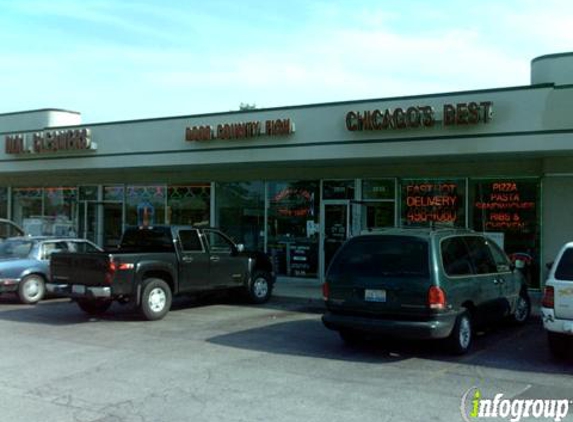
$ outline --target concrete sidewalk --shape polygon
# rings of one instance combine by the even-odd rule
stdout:
[[[309,279],[285,277],[277,277],[277,279],[273,293],[274,298],[286,302],[302,304],[323,309],[324,303],[322,293],[322,283],[317,279]],[[540,306],[542,295],[542,291],[529,291],[532,307],[532,316],[540,317]]]

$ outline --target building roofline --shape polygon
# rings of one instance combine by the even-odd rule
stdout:
[[[79,115],[82,113],[75,111],[70,110],[55,108],[43,108],[41,109],[37,109],[22,111],[4,113],[0,113],[0,117],[13,115],[26,114],[40,112],[51,112],[49,111],[61,112],[70,113]]]
[[[561,52],[563,53],[558,53],[543,55],[535,58],[531,60],[532,64],[538,61],[539,61],[547,59],[552,59],[566,57],[573,57],[573,52]]]
[[[236,115],[244,113],[258,114],[263,112],[287,110],[297,110],[307,108],[329,107],[345,105],[360,104],[366,104],[384,101],[409,100],[428,98],[438,98],[451,96],[498,92],[555,88],[554,83],[541,83],[543,84],[528,85],[509,87],[481,89],[476,90],[456,91],[440,93],[387,97],[355,100],[351,100],[306,104],[264,108],[258,108],[250,110],[236,110],[221,112],[216,112],[187,115],[180,115],[161,117],[113,121],[93,123],[83,123],[80,125],[66,126],[61,127],[88,127],[122,124],[128,124],[189,118],[190,119],[218,116]]]

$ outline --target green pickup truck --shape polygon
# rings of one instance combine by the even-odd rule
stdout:
[[[271,296],[275,278],[270,259],[262,252],[245,252],[243,245],[234,243],[230,238],[217,229],[191,226],[156,226],[152,227],[127,227],[117,251],[94,253],[59,253],[52,255],[50,265],[51,281],[45,285],[48,292],[71,298],[76,301],[81,309],[89,314],[104,313],[115,300],[121,303],[134,303],[147,320],[156,320],[163,318],[169,311],[174,294],[193,294],[224,289],[237,291],[254,303],[265,303]]]

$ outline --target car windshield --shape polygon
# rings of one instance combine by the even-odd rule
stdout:
[[[29,240],[7,240],[0,244],[0,258],[26,258],[29,254],[32,249],[34,242]]]
[[[429,277],[428,242],[416,238],[405,236],[371,236],[362,238],[357,238],[347,244],[335,258],[329,270],[329,276],[335,277],[347,275],[354,277],[417,277]]]

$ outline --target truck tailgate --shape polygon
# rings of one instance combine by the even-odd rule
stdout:
[[[50,265],[52,283],[79,284],[90,286],[101,286],[109,284],[109,265],[110,259],[108,253],[57,253],[52,255]]]

